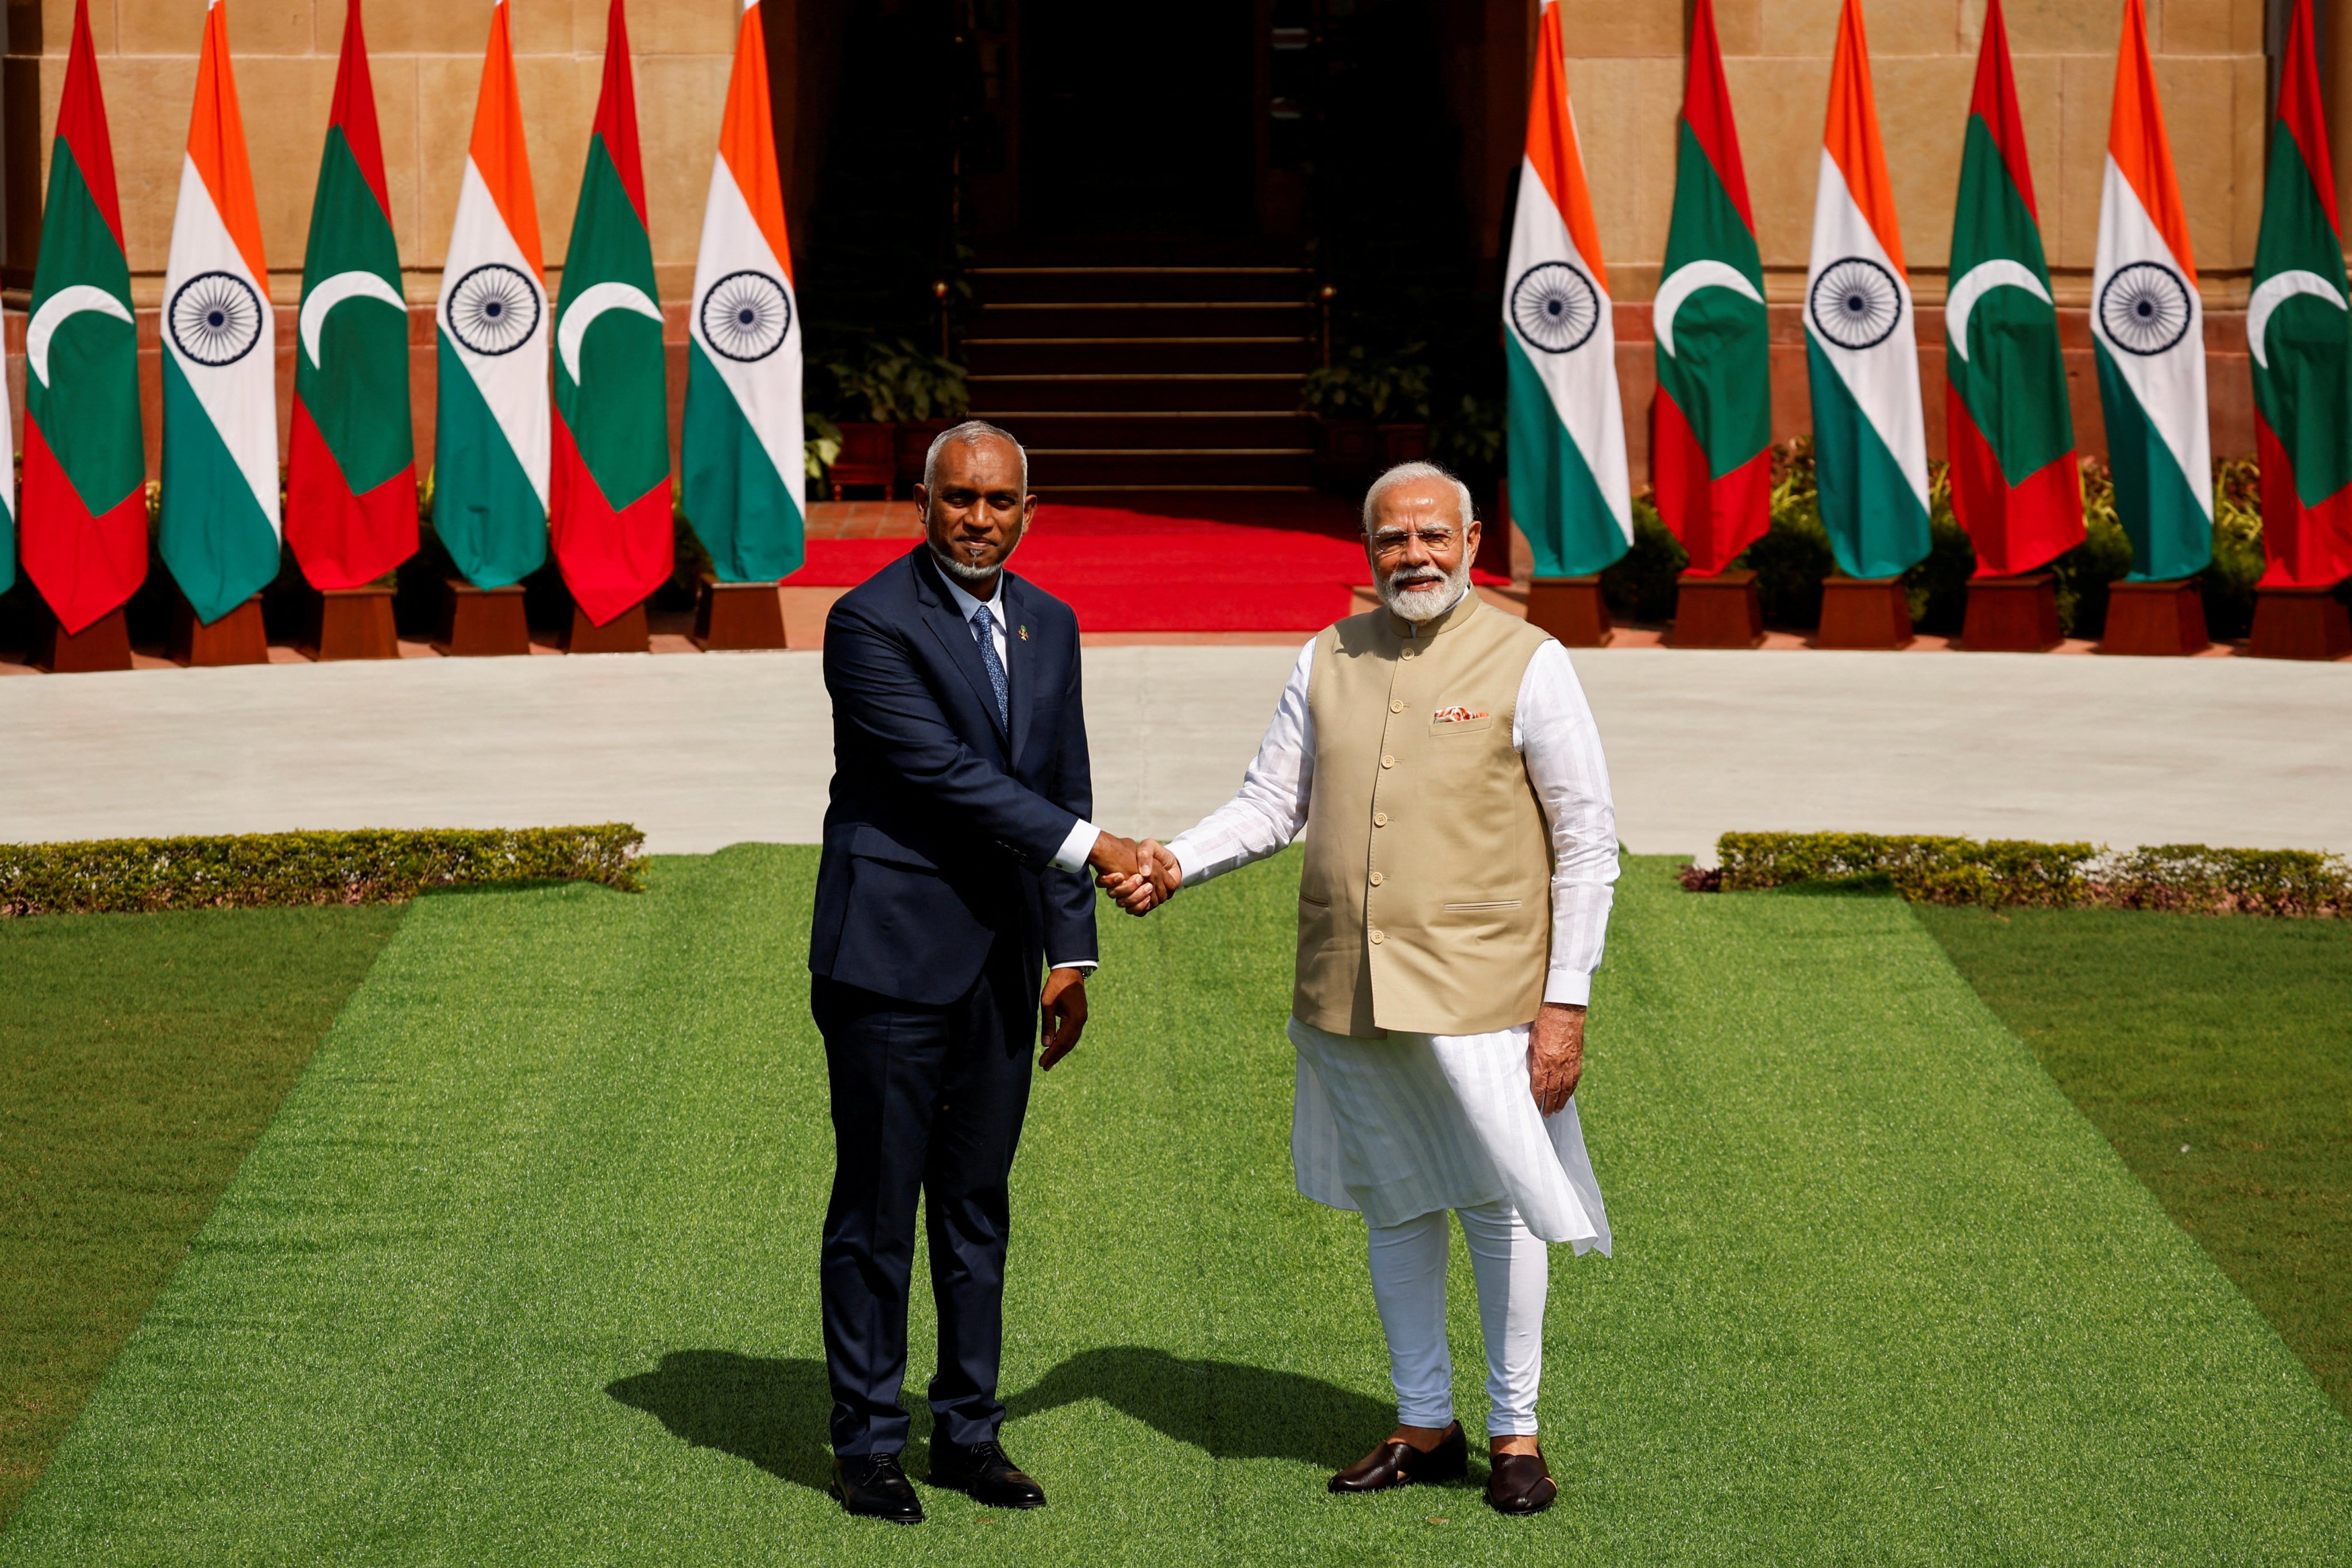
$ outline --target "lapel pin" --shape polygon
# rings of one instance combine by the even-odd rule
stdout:
[[[1024,623],[1018,627],[1018,635],[1021,640],[1029,640],[1029,634]]]

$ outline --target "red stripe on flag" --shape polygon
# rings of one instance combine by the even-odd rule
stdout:
[[[2341,229],[2326,122],[2322,109],[2311,34],[2312,23],[2309,0],[2295,0],[2280,79],[2276,116],[2281,128],[2294,136],[2331,226],[2340,237]]]
[[[106,512],[93,516],[45,440],[36,421],[26,419],[20,501],[20,549],[26,571],[68,634],[78,634],[131,598],[145,579],[148,562],[148,522],[144,488],[137,488]]]
[[[389,222],[389,197],[375,100],[362,21],[362,0],[349,0],[331,110],[330,127],[341,126],[354,159]]]
[[[1990,0],[1969,108],[1969,116],[1983,119],[1991,133],[2011,177],[2038,226],[2039,218],[2017,96],[2000,0]]]
[[[623,0],[612,0],[601,91],[592,130],[593,134],[602,138],[642,226],[649,226],[648,207],[643,174],[631,62]]]
[[[1737,556],[1769,530],[1771,451],[1768,448],[1720,478],[1712,477],[1709,460],[1680,407],[1661,386],[1653,402],[1651,455],[1654,498],[1663,520],[1689,555],[1688,572],[1710,577],[1724,572]]]
[[[57,138],[68,145],[84,181],[120,248],[124,242],[109,127],[89,25],[87,0],[77,0],[68,60],[57,121]]]
[[[299,395],[293,404],[287,484],[286,535],[310,585],[320,590],[353,588],[375,581],[415,554],[419,542],[418,501],[414,464],[363,494],[353,494],[331,448]]]
[[[2305,506],[2297,493],[2291,459],[2283,442],[2257,410],[2256,427],[2263,517],[2263,542],[2268,563],[2260,585],[2326,587],[2352,576],[2352,484],[2312,506]]]
[[[1755,226],[1713,13],[1711,0],[1697,0],[1692,21],[1692,36],[1682,117],[1690,126],[1721,184],[1752,234]]]
[[[675,536],[667,479],[615,510],[589,470],[561,413],[552,421],[551,544],[573,598],[594,625],[604,626],[645,599],[672,574]]]
[[[1990,444],[1975,423],[1958,393],[1947,383],[1948,442],[1955,512],[1966,523],[1978,560],[1975,577],[2012,576],[2034,571],[2084,540],[2076,452],[2071,449],[2011,488]]]

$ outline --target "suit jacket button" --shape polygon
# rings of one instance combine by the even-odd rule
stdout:
[[[1384,942],[1384,931],[1375,929],[1370,934],[1370,941],[1376,945]]]

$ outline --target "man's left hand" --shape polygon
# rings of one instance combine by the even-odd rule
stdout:
[[[1085,985],[1086,971],[1076,968],[1051,969],[1040,996],[1043,1019],[1040,1068],[1048,1071],[1078,1044],[1088,1015]]]
[[[1528,1049],[1532,1094],[1542,1115],[1554,1116],[1569,1103],[1581,1076],[1586,1009],[1580,1005],[1544,1003],[1531,1028]]]

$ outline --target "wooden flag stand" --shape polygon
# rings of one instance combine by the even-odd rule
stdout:
[[[455,577],[445,580],[448,594],[440,635],[433,646],[446,657],[502,657],[530,654],[530,648],[523,585],[518,583],[484,590]]]
[[[1527,616],[1528,623],[1549,633],[1565,646],[1578,647],[1605,647],[1612,639],[1613,630],[1597,574],[1558,578],[1535,578],[1529,584]]]
[[[133,668],[123,608],[119,606],[77,634],[67,634],[53,615],[47,616],[41,642],[34,648],[32,664],[50,673],[80,673],[127,670]]]
[[[2196,655],[2210,646],[2200,587],[2193,579],[2143,582],[2117,581],[2111,584],[2103,636],[2095,649],[2098,653],[2133,656],[2178,657]]]
[[[2046,652],[2058,647],[2063,639],[2055,600],[2054,577],[2046,572],[2021,575],[1975,578],[1969,584],[1960,647],[1970,651]]]
[[[649,649],[649,633],[646,610],[641,601],[601,626],[595,624],[575,602],[562,647],[568,655],[647,653]]]
[[[1892,650],[1906,647],[1914,639],[1914,629],[1907,605],[1907,600],[1899,578],[1861,579],[1835,575],[1824,580],[1821,621],[1812,643],[1818,649]]]
[[[1685,573],[1678,577],[1678,591],[1675,619],[1666,639],[1668,646],[1685,648],[1749,649],[1761,646],[1764,637],[1756,571],[1744,570],[1728,571],[1711,577]]]
[[[316,662],[399,658],[393,586],[370,584],[355,588],[320,591],[300,650]]]
[[[2308,660],[2336,660],[2352,653],[2352,617],[2333,587],[2279,586],[2256,586],[2256,604],[2248,651],[2253,657]]]
[[[268,663],[268,655],[259,595],[251,596],[209,625],[200,621],[184,595],[173,593],[166,648],[167,658],[183,668],[212,668]]]
[[[706,651],[748,651],[782,649],[787,647],[786,633],[776,582],[732,583],[719,581],[713,574],[704,573],[697,605],[693,640]]]

